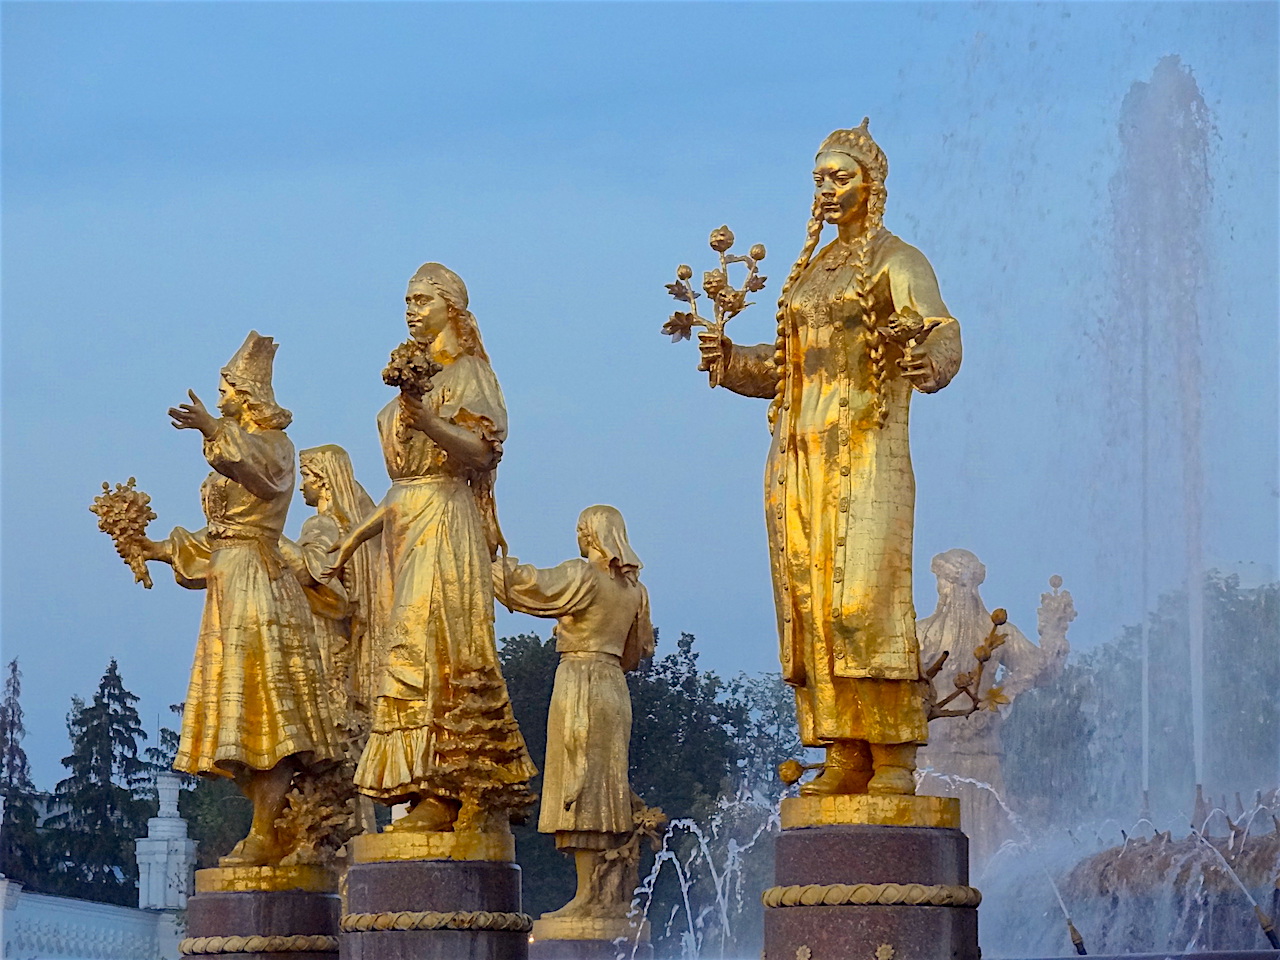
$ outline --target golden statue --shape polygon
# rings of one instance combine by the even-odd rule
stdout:
[[[297,544],[282,542],[287,556],[311,603],[321,641],[335,719],[361,747],[368,730],[376,688],[375,671],[381,663],[379,640],[385,628],[388,593],[385,555],[376,536],[368,549],[357,551],[338,577],[328,577],[334,547],[376,508],[373,500],[355,478],[349,455],[342,447],[330,444],[302,450],[299,456],[302,497],[317,513],[304,522]]]
[[[1032,687],[1051,682],[1061,671],[1069,651],[1067,628],[1076,615],[1070,591],[1061,590],[1062,579],[1056,575],[1050,579],[1051,592],[1042,594],[1038,615],[1039,646],[1031,641],[1013,623],[1002,623],[996,628],[1003,641],[993,649],[973,691],[988,707],[959,722],[933,721],[929,741],[919,760],[937,774],[962,778],[944,785],[929,784],[940,793],[959,798],[974,863],[980,865],[996,852],[1009,833],[1010,820],[1001,807],[1003,792],[1001,730],[1011,702]],[[992,620],[979,592],[987,569],[973,552],[957,548],[935,555],[930,566],[937,579],[938,600],[935,612],[916,624],[923,664],[933,663],[946,651],[949,655],[938,673],[938,688],[950,688],[980,647],[987,646]]]
[[[642,564],[630,546],[622,514],[613,506],[597,505],[581,511],[576,532],[581,557],[543,570],[509,557],[494,562],[493,581],[497,598],[511,609],[535,616],[556,618],[556,647],[560,655],[549,709],[539,832],[554,834],[557,848],[574,855],[578,889],[570,903],[542,918],[625,918],[637,880],[638,844],[633,859],[610,854],[622,849],[637,827],[636,815],[661,816],[661,811],[646,810],[631,791],[628,780],[631,703],[624,672],[637,669],[642,659],[653,655],[655,642],[647,591],[637,577]]]
[[[200,488],[207,526],[193,533],[178,526],[165,541],[136,540],[141,558],[171,563],[178,584],[207,592],[174,768],[186,773],[232,777],[254,806],[251,832],[220,862],[227,867],[277,864],[307,845],[309,855],[324,846],[299,820],[304,791],[295,791],[297,810],[285,810],[295,774],[312,775],[332,767],[342,754],[331,723],[321,654],[304,591],[287,569],[279,545],[294,485],[293,446],[284,431],[292,415],[276,403],[272,388],[272,363],[277,344],[253,331],[221,373],[217,419],[190,390],[190,402],[168,410],[175,428],[198,430],[204,437],[204,454],[213,470]],[[309,793],[305,804],[313,810],[316,797]]]
[[[932,393],[948,385],[961,363],[960,331],[940,295],[933,270],[923,255],[882,226],[888,161],[864,122],[859,128],[833,132],[818,149],[814,170],[815,194],[805,245],[786,279],[778,302],[776,342],[749,347],[734,344],[714,329],[699,334],[702,365],[716,383],[742,395],[769,398],[773,440],[767,461],[765,502],[784,680],[795,688],[801,737],[805,745],[826,747],[824,773],[800,789],[808,797],[861,793],[900,795],[914,793],[915,753],[928,736],[912,595],[913,476],[908,447],[908,410],[912,392]],[[818,249],[823,223],[837,227],[837,238]]]
[[[427,263],[411,277],[406,298],[406,321],[413,342],[397,349],[390,368],[431,376],[427,383],[412,376],[397,380],[402,392],[377,416],[381,443],[392,486],[382,503],[343,538],[333,569],[343,569],[363,543],[380,533],[389,563],[390,598],[383,659],[374,674],[380,678],[371,727],[355,776],[359,790],[385,803],[409,802],[411,811],[391,827],[396,831],[503,830],[510,811],[533,801],[524,784],[536,773],[513,717],[497,659],[490,566],[503,544],[494,509],[493,483],[507,429],[506,407],[460,277],[439,263]]]

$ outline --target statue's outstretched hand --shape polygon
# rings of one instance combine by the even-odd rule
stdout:
[[[181,404],[167,411],[172,420],[172,426],[177,429],[197,429],[207,438],[211,438],[216,431],[218,420],[209,413],[202,402],[193,391],[189,389],[188,393],[191,403],[187,404]]]

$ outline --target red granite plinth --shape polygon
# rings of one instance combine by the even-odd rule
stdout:
[[[187,938],[227,937],[320,936],[338,938],[340,901],[336,894],[296,891],[250,891],[197,893],[187,901]],[[335,949],[324,951],[253,952],[217,953],[219,960],[339,960]]]
[[[353,929],[357,917],[401,913],[424,914],[521,914],[520,868],[513,863],[492,861],[406,860],[356,863],[348,867],[346,913],[340,938],[341,960],[528,960],[528,926],[520,929],[451,928],[417,929]]]
[[[765,960],[791,960],[800,955],[816,960],[878,960],[979,960],[976,904],[963,906],[905,902],[921,893],[905,889],[910,885],[964,892],[968,885],[968,840],[958,829],[872,825],[830,825],[784,830],[776,842],[775,885],[790,890],[787,900],[796,900],[795,889],[812,885],[897,885],[884,895],[891,903],[836,903],[766,906],[765,917]]]

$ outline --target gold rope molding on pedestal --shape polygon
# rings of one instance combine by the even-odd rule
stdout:
[[[319,935],[293,935],[289,936],[242,936],[186,938],[179,943],[179,953],[184,956],[195,956],[238,953],[306,952],[335,952],[339,950],[338,937]]]
[[[527,914],[483,911],[418,912],[403,911],[397,912],[343,915],[339,928],[345,933],[394,930],[399,931],[445,929],[483,931],[481,930],[528,932],[533,928],[533,918]]]
[[[981,892],[973,887],[961,885],[886,884],[860,884],[814,884],[772,887],[765,890],[761,898],[766,907],[861,905],[910,905],[964,907],[977,907],[981,901]]]

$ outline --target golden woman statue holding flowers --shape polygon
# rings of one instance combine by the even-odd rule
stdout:
[[[380,533],[388,564],[391,596],[370,731],[355,777],[358,789],[384,803],[409,802],[412,810],[393,826],[397,831],[504,830],[508,813],[533,801],[524,784],[536,773],[514,719],[497,658],[490,565],[503,544],[494,508],[493,483],[507,430],[507,411],[461,277],[439,263],[426,263],[410,278],[405,304],[410,341],[396,349],[383,379],[402,390],[378,415],[378,431],[392,487],[378,508],[347,534],[339,546],[334,568],[344,568],[360,545]]]
[[[310,775],[330,766],[343,755],[329,713],[322,655],[304,593],[283,559],[279,545],[294,486],[294,448],[284,431],[293,416],[276,402],[272,387],[272,366],[277,343],[252,331],[221,373],[217,418],[196,397],[169,410],[175,428],[199,430],[203,437],[203,453],[212,470],[200,489],[207,525],[194,533],[178,526],[160,543],[135,535],[130,554],[171,564],[180,586],[207,591],[174,768],[192,774],[232,776],[254,806],[250,832],[221,863],[225,866],[274,865],[295,851],[278,827],[295,774]]]
[[[882,226],[888,160],[864,124],[832,133],[820,146],[813,171],[815,194],[806,242],[784,283],[778,303],[776,342],[748,347],[734,344],[713,328],[699,335],[702,365],[716,383],[744,396],[768,398],[773,439],[767,462],[765,502],[784,680],[795,689],[801,737],[806,745],[827,748],[823,774],[801,788],[804,795],[914,793],[915,750],[928,736],[912,594],[913,477],[908,446],[908,408],[913,392],[933,393],[948,385],[961,363],[960,329],[941,298],[933,271],[925,256]],[[819,249],[823,224],[836,226],[836,238]]]

